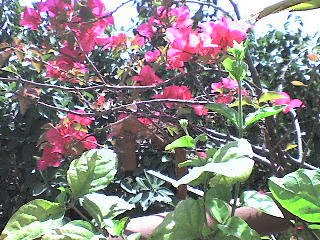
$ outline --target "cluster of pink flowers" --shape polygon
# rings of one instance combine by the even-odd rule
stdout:
[[[138,85],[149,86],[153,86],[159,83],[161,83],[164,81],[156,75],[155,72],[151,66],[147,65],[141,69],[141,70],[139,75],[134,77],[133,78],[132,80],[138,83],[136,84]]]
[[[157,94],[152,97],[155,99],[169,99],[188,100],[192,100],[192,94],[190,90],[187,86],[169,86],[165,88],[164,87],[163,94]],[[194,109],[197,115],[207,115],[208,113],[208,109],[205,109],[203,105],[194,105]],[[175,105],[172,103],[165,103],[165,104],[167,108],[171,108]]]
[[[60,124],[48,130],[45,134],[45,143],[41,146],[43,146],[43,153],[41,158],[38,162],[37,167],[40,171],[42,171],[51,166],[56,167],[60,166],[63,156],[71,156],[71,157],[80,155],[85,149],[92,149],[96,148],[97,141],[95,137],[88,134],[87,128],[91,123],[93,119],[88,117],[82,117],[78,115],[72,114],[68,114],[66,118],[61,120]],[[79,113],[83,113],[85,112],[80,110]]]
[[[297,99],[295,99],[291,100],[290,96],[287,93],[283,92],[277,92],[283,96],[283,98],[278,99],[274,101],[274,104],[277,105],[287,105],[287,106],[283,111],[283,113],[287,113],[291,110],[298,107],[305,107],[305,106],[301,100]]]
[[[87,54],[93,50],[96,44],[101,45],[106,45],[105,48],[113,47],[116,45],[123,44],[123,39],[127,38],[122,36],[110,37],[104,34],[107,26],[115,24],[114,23],[113,17],[108,15],[111,14],[106,10],[105,6],[101,0],[87,0],[86,6],[82,6],[74,0],[69,1],[61,0],[48,0],[45,2],[41,2],[37,3],[37,9],[30,8],[28,7],[24,10],[20,24],[34,30],[36,30],[42,22],[41,13],[47,12],[49,16],[49,29],[55,30],[57,34],[62,33],[64,38],[70,40],[63,43],[64,47],[58,51],[60,52],[56,60],[49,61],[49,65],[47,67],[47,77],[51,77],[63,80],[67,80],[73,82],[78,82],[75,77],[67,77],[67,75],[72,75],[83,74],[87,72],[87,68],[83,65],[85,58],[81,51],[83,51]],[[86,11],[82,11],[85,7],[90,8],[92,16],[89,14],[82,14]],[[93,22],[88,23],[86,18],[92,19],[93,16],[97,19]],[[75,35],[77,39],[77,45],[74,40]]]
[[[238,82],[229,77],[227,78],[222,78],[220,82],[216,83],[212,83],[211,86],[212,90],[210,91],[213,93],[217,93],[219,94],[216,99],[216,102],[219,103],[229,104],[230,103],[236,98],[238,91]],[[248,95],[247,94],[246,90],[242,90],[242,95],[244,96]]]

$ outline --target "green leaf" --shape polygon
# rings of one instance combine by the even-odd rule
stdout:
[[[204,173],[209,172],[219,174],[231,178],[233,182],[239,181],[241,182],[246,180],[250,176],[254,164],[253,160],[248,157],[252,157],[253,153],[251,146],[246,140],[242,139],[229,143],[224,146],[215,153],[210,162],[200,167],[195,167],[189,170],[189,173],[184,176],[176,182],[175,187],[183,184],[187,184],[197,179]]]
[[[300,169],[292,173],[288,174],[282,178],[271,177],[269,180],[269,187],[272,193],[275,198],[282,206],[293,214],[304,220],[308,222],[320,223],[320,204],[319,200],[320,192],[320,170],[312,170]]]
[[[210,188],[209,189],[206,193],[206,196],[209,198],[216,198],[222,200],[226,202],[230,202],[231,198],[232,198],[231,189],[230,187],[224,184],[216,184],[214,187]]]
[[[119,220],[109,219],[105,219],[105,221],[104,221],[106,225],[105,228],[107,229],[108,233],[112,235],[113,236],[120,236],[124,234],[124,231],[127,223],[129,219],[129,217],[125,217]]]
[[[194,148],[195,147],[194,140],[191,136],[184,136],[174,141],[170,144],[165,147],[165,150],[169,150],[177,148],[186,147]]]
[[[213,218],[215,218],[218,223],[225,223],[230,217],[230,209],[227,203],[217,198],[213,198],[209,196],[206,196],[205,203],[205,204],[207,208],[211,214]]]
[[[197,136],[194,140],[194,144],[197,144],[198,141],[204,142],[208,140],[208,138],[206,134],[201,134]]]
[[[263,93],[259,99],[259,103],[266,102],[271,100],[282,99],[280,98],[285,98],[284,96],[278,93],[273,91],[271,91]]]
[[[272,5],[262,10],[257,18],[258,19],[260,19],[271,14],[276,13],[280,11],[284,10],[299,4],[302,3],[308,2],[311,0],[284,0]]]
[[[284,218],[284,217],[281,211],[278,207],[277,205],[271,197],[265,194],[260,194],[259,192],[255,191],[251,190],[253,191],[247,191],[243,192],[240,198],[243,203],[244,206],[252,207],[258,209],[267,214],[277,217]]]
[[[36,199],[26,204],[19,208],[17,212],[13,214],[3,231],[0,238],[8,240],[28,240],[34,239],[39,237],[49,230],[58,226],[62,223],[62,220],[65,212],[63,207],[59,203],[51,202],[46,200],[40,199]]]
[[[303,11],[315,9],[320,8],[320,1],[318,0],[313,0],[309,2],[301,3],[299,4],[289,8],[292,11]]]
[[[174,211],[168,214],[161,224],[156,228],[148,239],[149,240],[182,240],[190,240],[199,239],[205,224],[204,221],[205,218],[203,208],[203,201],[200,199],[196,200],[189,198],[178,203]]]
[[[238,217],[232,217],[228,219],[227,223],[223,225],[219,224],[217,224],[217,228],[222,231],[215,236],[215,239],[230,239],[227,237],[234,237],[236,238],[235,239],[246,240],[260,240],[260,238],[259,234],[248,226],[246,222],[242,219]],[[233,239],[234,239],[234,238],[230,238]]]
[[[286,106],[280,105],[276,106],[270,107],[264,107],[260,108],[256,111],[247,115],[245,119],[245,127],[246,127],[262,119],[275,115],[279,113],[286,108]]]
[[[75,220],[68,223],[63,226],[50,231],[50,232],[45,234],[41,239],[44,240],[51,240],[55,239],[60,240],[89,240],[93,238],[95,234],[93,226],[88,222],[80,220]]]
[[[135,206],[133,205],[128,203],[124,200],[116,196],[107,196],[103,194],[95,193],[89,193],[91,194],[86,194],[80,201],[81,206],[94,218],[96,222],[101,228],[105,226],[104,220],[112,219],[122,213],[133,208]]]
[[[78,198],[88,193],[97,191],[102,189],[108,186],[113,179],[117,171],[117,159],[116,155],[113,150],[107,149],[93,149],[87,152],[86,152],[78,159],[72,161],[70,165],[69,169],[67,173],[67,179],[72,191],[73,197]]]
[[[229,107],[225,104],[219,103],[212,103],[214,104],[209,104],[204,108],[207,108],[215,112],[217,112],[221,114],[225,117],[230,120],[237,126],[238,126],[238,112],[235,110]]]

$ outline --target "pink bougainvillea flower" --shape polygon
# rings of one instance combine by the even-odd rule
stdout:
[[[167,53],[169,58],[169,66],[174,69],[179,68],[181,71],[181,69],[184,65],[184,63],[192,59],[193,55],[197,53],[200,42],[200,38],[198,36],[196,32],[192,32],[191,29],[181,31],[175,28],[168,28],[166,31],[166,35],[171,44],[170,48]]]
[[[69,10],[73,9],[74,5],[74,0],[69,1],[61,0],[47,0],[46,2],[42,2],[38,3],[38,7],[41,13],[42,12],[48,12],[50,17],[54,17],[58,15],[65,10]]]
[[[151,66],[147,65],[141,69],[141,70],[139,75],[134,77],[133,78],[132,80],[137,82],[139,85],[148,86],[153,86],[159,83],[161,83],[164,81],[156,75],[155,72]]]
[[[219,21],[213,22],[208,22],[200,24],[200,26],[205,34],[207,34],[211,39],[211,44],[217,45],[221,51],[227,51],[228,47],[233,47],[233,41],[235,41],[239,43],[243,41],[246,37],[246,33],[247,29],[238,23],[224,17]]]
[[[32,30],[37,30],[39,25],[41,24],[41,18],[40,13],[35,10],[36,9],[26,7],[22,15],[22,20],[20,21],[20,25],[23,26],[25,26],[31,29]]]
[[[283,113],[287,113],[292,109],[299,107],[305,107],[305,106],[301,100],[297,99],[295,99],[291,100],[290,96],[287,93],[283,92],[279,92],[277,93],[281,94],[284,98],[277,99],[274,101],[275,105],[287,105],[287,106],[283,111]]]
[[[224,95],[223,94],[217,98],[216,101],[217,103],[230,104],[233,100],[234,99],[230,96],[226,95]]]
[[[165,88],[164,87],[163,94],[157,94],[152,97],[155,99],[174,99],[187,100],[191,100],[192,96],[192,94],[188,87],[186,86],[169,86]],[[173,107],[173,103],[166,103],[165,105],[169,108],[171,108]]]
[[[78,115],[70,113],[68,113],[67,118],[67,119],[75,121],[75,122],[79,123],[84,126],[89,126],[92,122],[95,119],[90,117],[85,117]],[[86,112],[83,110],[77,110],[77,111],[79,114],[84,113]]]
[[[173,26],[173,27],[177,28],[184,29],[192,25],[193,21],[190,17],[190,11],[188,7],[186,6],[182,6],[178,8],[173,8],[169,13],[169,15],[175,17],[175,19],[172,24]]]
[[[135,35],[134,39],[131,41],[132,46],[133,45],[137,45],[141,47],[145,45],[145,38],[138,35]]]
[[[219,83],[212,83],[211,85],[211,89],[212,87],[211,93],[220,92],[221,92],[221,90],[223,87],[223,83],[221,82],[217,82]]]
[[[140,35],[146,37],[150,40],[151,40],[154,34],[157,30],[158,29],[151,24],[153,23],[147,22],[149,23],[144,23],[139,26],[137,30]]]
[[[227,78],[222,78],[221,80],[224,88],[232,90],[230,89],[237,89],[238,87],[238,83],[237,81],[232,79],[229,77]]]
[[[196,111],[196,114],[200,116],[207,115],[208,115],[208,109],[205,109],[203,105],[195,105],[193,106],[195,113]]]
[[[153,50],[155,51],[150,51],[146,52],[145,57],[146,62],[155,62],[158,58],[160,55],[160,51],[158,50]]]
[[[49,167],[51,166],[54,167],[59,167],[61,164],[61,160],[62,156],[59,153],[51,151],[53,150],[51,146],[47,144],[45,144],[43,148],[43,151],[41,159],[38,161],[37,165],[37,169],[41,171],[43,171]]]
[[[203,158],[207,158],[209,156],[204,152],[197,152],[198,155]]]
[[[116,48],[121,46],[125,46],[126,40],[126,35],[121,33],[110,37],[106,37],[100,36],[96,38],[97,42],[97,44],[101,46],[104,45],[103,50],[110,48]]]

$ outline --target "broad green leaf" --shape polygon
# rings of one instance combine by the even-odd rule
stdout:
[[[258,19],[260,19],[271,14],[276,13],[280,11],[284,10],[299,4],[302,3],[308,2],[311,0],[284,0],[265,8],[265,9],[262,10],[257,18]]]
[[[217,112],[221,114],[225,117],[230,120],[237,126],[238,126],[238,122],[237,118],[238,116],[238,112],[235,110],[229,107],[225,104],[219,103],[212,103],[214,104],[209,104],[204,108],[207,108],[215,112]]]
[[[94,231],[95,233],[93,226],[88,222],[81,220],[75,220],[68,223],[61,227],[59,227],[50,231],[50,232],[45,234],[41,239],[44,240],[89,240],[93,238],[95,234]]]
[[[214,173],[218,175],[222,175],[231,178],[229,182],[244,181],[250,176],[253,166],[254,162],[249,157],[253,157],[253,152],[250,143],[244,139],[239,139],[239,140],[231,142],[225,145],[215,152],[213,156],[209,159],[209,163],[199,167],[195,167],[189,170],[189,173],[176,182],[176,186],[183,184],[187,184],[196,180],[201,177],[200,181],[204,177],[203,173]],[[197,185],[201,182],[196,181]]]
[[[239,158],[245,156],[247,156],[251,158],[253,155],[253,151],[250,143],[245,139],[239,139],[239,140],[231,142],[225,145],[216,151],[210,160],[212,162],[226,162],[230,160],[235,158]]]
[[[279,113],[286,108],[286,106],[280,105],[276,106],[268,107],[264,107],[260,108],[256,111],[247,115],[245,119],[245,127],[246,127],[262,119],[275,115]]]
[[[47,231],[60,225],[61,225],[63,217],[65,212],[63,207],[59,203],[51,202],[46,200],[40,199],[36,199],[26,204],[19,208],[17,212],[13,214],[3,231],[0,238],[7,240],[29,240],[38,238],[42,235]]]
[[[244,206],[252,207],[260,210],[265,213],[273,216],[282,218],[284,217],[281,211],[278,207],[277,205],[271,197],[265,194],[260,194],[259,192],[255,191],[251,190],[253,191],[247,191],[243,192],[240,198],[243,203]]]
[[[213,173],[220,174],[227,177],[232,179],[235,183],[236,181],[242,182],[248,179],[251,174],[254,163],[252,159],[245,157],[241,158],[232,159],[227,162],[215,163],[209,163],[201,167],[195,167],[188,171],[190,172],[177,181],[174,185],[176,187],[183,184],[187,184],[195,180],[200,177],[202,173],[209,172]]]
[[[195,147],[194,140],[191,136],[184,136],[174,141],[170,144],[165,147],[165,150],[171,150],[171,149],[187,147],[193,148]]]
[[[106,226],[104,227],[107,229],[108,233],[112,235],[113,236],[120,236],[124,234],[124,231],[127,223],[129,219],[129,217],[125,217],[119,220],[111,219],[105,219],[104,223],[105,223]]]
[[[301,3],[299,4],[289,8],[292,11],[303,11],[315,9],[320,8],[320,1],[318,0],[313,0],[309,2]]]
[[[111,219],[124,212],[133,208],[135,206],[133,205],[128,203],[124,200],[116,196],[107,196],[103,194],[95,193],[89,193],[91,194],[86,194],[80,201],[81,206],[94,218],[96,222],[100,227],[105,227],[104,220]]]
[[[220,199],[226,202],[230,202],[231,198],[232,198],[231,189],[229,186],[222,184],[216,184],[214,187],[210,188],[209,189],[206,193],[206,196],[209,198],[215,198]]]
[[[69,169],[67,173],[67,179],[72,191],[73,197],[78,198],[88,193],[97,191],[102,189],[108,186],[113,179],[117,171],[117,159],[116,155],[112,150],[108,149],[93,149],[87,152],[86,152],[78,159],[72,161],[70,165]]]
[[[178,203],[174,211],[168,214],[162,223],[154,230],[152,234],[148,239],[149,240],[182,240],[189,240],[200,239],[202,231],[205,225],[204,220],[205,219],[203,207],[203,201],[200,199],[196,200],[189,198]]]
[[[304,220],[308,222],[320,223],[320,204],[319,200],[320,192],[320,170],[312,170],[300,169],[292,173],[288,174],[282,178],[271,177],[269,180],[269,187],[274,197],[282,206],[293,214]]]
[[[215,218],[218,223],[225,223],[230,217],[230,208],[226,202],[217,198],[213,198],[209,196],[206,196],[205,203],[205,204],[207,208],[211,214],[213,218]]]
[[[194,144],[197,144],[198,141],[204,142],[208,140],[208,138],[206,134],[201,134],[197,136],[194,140]]]
[[[242,219],[238,217],[232,217],[227,220],[226,224],[222,225],[223,224],[217,224],[217,228],[222,231],[215,236],[215,239],[230,239],[229,236],[232,239],[247,240],[260,240],[260,238],[259,234],[248,226],[246,222]]]
[[[259,103],[266,102],[272,100],[274,100],[284,98],[284,96],[278,93],[273,91],[271,91],[263,93],[259,99]]]

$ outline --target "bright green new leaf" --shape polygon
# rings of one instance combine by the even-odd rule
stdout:
[[[218,175],[222,175],[229,178],[230,182],[244,181],[250,176],[254,163],[254,162],[249,158],[253,156],[253,152],[250,143],[244,139],[239,139],[239,140],[231,142],[227,144],[222,147],[210,158],[208,163],[203,166],[190,169],[188,174],[178,180],[176,186],[183,184],[188,184],[196,180],[201,177],[203,173],[214,173]],[[196,182],[199,184],[199,181]]]
[[[129,217],[125,217],[119,220],[111,219],[105,219],[104,221],[105,225],[105,229],[107,229],[108,233],[112,235],[113,236],[120,236],[124,234],[124,231],[127,223],[129,219]]]
[[[306,222],[320,223],[320,204],[319,200],[320,192],[320,170],[312,170],[300,169],[292,173],[288,174],[282,178],[271,177],[269,180],[269,187],[273,195],[278,202],[286,209],[303,220],[308,221]]]
[[[108,186],[113,179],[117,171],[117,157],[113,150],[107,149],[93,149],[87,152],[86,152],[78,159],[72,161],[70,165],[69,169],[67,173],[67,179],[72,191],[73,197],[78,198],[88,193],[97,191],[102,189]]]
[[[17,212],[13,214],[4,229],[0,237],[1,239],[10,240],[30,240],[35,239],[39,237],[51,229],[60,226],[65,212],[63,207],[59,203],[51,202],[46,200],[40,199],[36,199],[26,204],[19,208]]]
[[[299,4],[301,3],[310,2],[310,0],[284,0],[265,8],[265,9],[262,10],[257,18],[258,19],[260,19],[269,15],[289,8]]]
[[[280,105],[275,105],[277,106],[268,107],[264,107],[260,108],[256,111],[247,115],[245,119],[245,127],[246,127],[262,119],[275,115],[279,113],[286,108],[286,106]]]
[[[221,231],[215,236],[215,239],[229,239],[250,240],[260,240],[260,238],[259,234],[248,226],[246,222],[242,219],[238,217],[232,217],[227,220],[226,224],[222,225],[223,224],[217,224],[217,228]]]
[[[229,107],[225,104],[221,103],[212,103],[214,104],[209,104],[204,107],[207,108],[215,112],[217,112],[221,114],[225,117],[230,120],[237,126],[238,126],[238,112],[235,110]]]
[[[309,2],[301,3],[292,7],[288,8],[292,11],[303,11],[315,9],[320,8],[320,0],[312,0]]]
[[[263,93],[259,99],[259,103],[266,102],[271,100],[282,99],[280,98],[285,98],[284,96],[278,93],[273,91],[271,91]]]
[[[149,240],[182,240],[192,240],[201,238],[202,230],[205,225],[204,220],[205,218],[203,208],[203,202],[201,199],[195,200],[190,198],[179,202],[174,211],[168,214],[161,224],[154,230],[152,234],[148,239]]]
[[[171,150],[171,149],[187,147],[193,148],[195,147],[194,140],[191,136],[184,136],[174,141],[170,144],[165,147],[165,150]]]
[[[259,192],[255,191],[251,190],[253,191],[247,191],[243,192],[240,198],[243,203],[244,206],[252,207],[260,210],[265,213],[273,216],[282,218],[284,217],[281,211],[271,197],[265,194],[260,194]]]
[[[218,223],[225,223],[230,217],[230,209],[227,203],[224,201],[217,198],[213,198],[209,196],[206,196],[205,203],[205,204],[207,208],[211,214],[213,218],[215,218]]]
[[[112,219],[118,215],[128,210],[133,209],[134,205],[128,203],[124,200],[116,196],[107,196],[103,194],[95,193],[91,193],[83,196],[83,197],[80,201],[80,203],[85,210],[94,218],[96,223],[101,227],[105,227],[104,220]]]
[[[241,158],[237,158],[233,159],[227,162],[215,163],[209,163],[201,167],[195,167],[188,171],[190,172],[176,182],[175,187],[183,184],[187,184],[195,180],[200,177],[203,172],[209,172],[219,174],[233,179],[236,183],[237,181],[242,182],[246,180],[251,174],[254,163],[252,159],[245,157]]]
[[[88,222],[80,220],[75,220],[68,223],[61,227],[55,229],[44,235],[41,239],[44,240],[89,240],[93,239],[95,235],[93,225]]]

